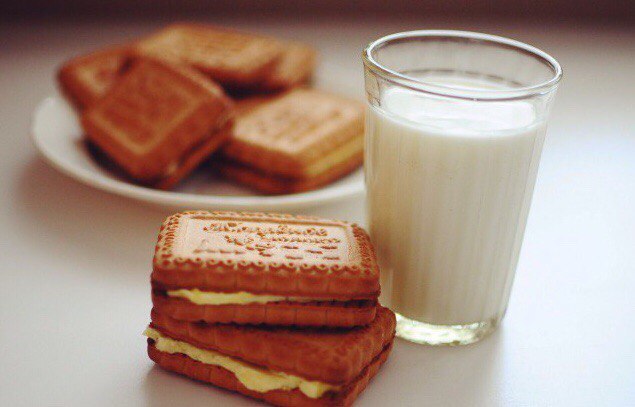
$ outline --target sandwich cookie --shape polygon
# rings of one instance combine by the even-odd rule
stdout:
[[[101,99],[84,111],[81,120],[88,139],[101,150],[131,178],[139,183],[165,189],[170,188],[213,152],[228,138],[233,104],[220,87],[197,71],[160,60],[143,59],[135,61],[129,69]]]
[[[392,347],[395,333],[395,316],[388,308],[378,307],[376,318],[369,325],[346,330],[338,329],[308,329],[268,328],[221,324],[211,325],[179,321],[153,310],[151,316],[152,321],[145,334],[148,338],[148,354],[152,360],[165,369],[279,406],[350,406],[386,360]]]
[[[281,325],[348,327],[369,324],[375,316],[379,289],[379,272],[374,251],[366,232],[358,226],[339,221],[300,216],[248,213],[195,211],[175,214],[167,218],[162,225],[155,251],[151,281],[153,289],[152,299],[155,311],[175,319],[194,322]]]
[[[249,98],[245,102],[249,108],[243,109],[237,117],[231,138],[223,149],[225,160],[219,163],[220,172],[229,178],[269,194],[295,193],[314,189],[338,179],[361,165],[363,160],[364,106],[359,102],[315,90],[297,89],[255,105]]]
[[[130,55],[130,47],[122,46],[99,51],[72,59],[64,64],[58,71],[58,81],[63,92],[79,110],[92,105],[106,93],[126,68]]]
[[[286,50],[283,44],[274,39],[240,32],[232,30],[196,24],[174,24],[138,42],[133,50],[136,56],[158,58],[190,66],[209,76],[226,87],[241,89],[256,87],[270,78]]]
[[[259,87],[261,91],[267,92],[284,90],[308,82],[312,75],[316,64],[317,54],[313,48],[305,44],[297,42],[282,42],[283,48],[283,52],[277,63],[272,71]]]

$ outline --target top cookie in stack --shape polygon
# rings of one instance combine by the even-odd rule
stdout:
[[[316,51],[306,44],[205,25],[180,23],[171,25],[135,42],[73,59],[60,68],[58,79],[62,89],[82,114],[82,124],[88,139],[97,152],[97,157],[132,181],[153,188],[172,189],[204,160],[216,152],[214,160],[224,176],[267,194],[293,193],[314,189],[334,181],[362,165],[363,104],[335,95],[310,89],[295,89],[308,83],[314,71]],[[204,112],[215,107],[224,106],[210,114]],[[259,154],[266,149],[270,154]]]
[[[182,320],[195,322],[314,326],[348,327],[369,324],[375,317],[379,287],[379,271],[370,241],[365,231],[357,226],[343,222],[302,216],[202,211],[181,213],[168,217],[161,228],[153,264],[152,282],[154,307],[157,312]]]

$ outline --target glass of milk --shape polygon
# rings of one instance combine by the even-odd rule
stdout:
[[[430,344],[467,344],[477,341],[495,329],[505,314],[518,261],[550,111],[562,71],[557,61],[539,49],[514,40],[477,33],[454,31],[415,31],[389,35],[370,44],[364,51],[365,83],[368,100],[365,154],[368,227],[380,261],[382,280],[381,302],[398,313],[398,336],[416,342]]]

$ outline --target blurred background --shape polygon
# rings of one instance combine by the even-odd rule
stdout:
[[[67,16],[71,15],[150,16],[186,16],[195,13],[226,13],[246,15],[257,15],[270,14],[275,16],[301,14],[328,16],[335,14],[348,13],[359,17],[366,13],[380,13],[390,15],[411,15],[417,13],[427,17],[437,16],[448,17],[478,17],[497,18],[518,17],[528,20],[544,18],[561,21],[572,21],[578,19],[586,19],[595,22],[617,20],[628,21],[633,19],[633,2],[628,0],[603,1],[543,0],[532,1],[522,0],[507,1],[503,0],[474,0],[470,1],[448,0],[442,2],[427,0],[394,0],[390,1],[374,0],[359,0],[343,2],[336,0],[323,0],[301,1],[279,0],[260,1],[254,0],[182,0],[177,2],[164,0],[114,0],[106,2],[94,0],[28,0],[19,2],[6,2],[2,9],[13,16]]]
[[[13,139],[12,148],[2,150],[4,174],[14,174],[11,180],[19,179],[19,168],[29,161],[38,184],[51,185],[59,183],[72,194],[78,188],[74,201],[87,199],[84,187],[75,186],[52,171],[43,171],[44,163],[37,158],[27,139],[31,112],[42,98],[56,92],[55,73],[60,64],[72,57],[108,46],[128,42],[176,21],[198,21],[302,41],[312,45],[320,51],[315,82],[317,87],[363,99],[363,79],[360,52],[369,41],[390,33],[416,29],[456,29],[482,32],[510,37],[538,47],[555,56],[564,68],[565,76],[559,91],[543,159],[543,167],[549,166],[549,154],[557,154],[558,143],[575,143],[580,151],[598,156],[603,154],[598,142],[605,148],[616,147],[607,140],[632,136],[633,115],[629,114],[635,85],[632,76],[635,71],[635,0],[600,1],[581,0],[531,1],[427,1],[394,0],[389,2],[376,0],[342,2],[333,0],[300,1],[272,0],[205,1],[187,0],[177,2],[142,0],[83,1],[77,0],[25,0],[0,3],[1,68],[0,85],[4,94],[12,96],[1,101],[1,133]],[[335,215],[363,223],[364,215],[358,202],[338,209]],[[562,170],[574,172],[572,167],[560,166]],[[619,148],[620,153],[631,150]]]

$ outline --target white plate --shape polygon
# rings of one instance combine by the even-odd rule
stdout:
[[[81,129],[75,112],[62,96],[52,96],[41,101],[35,111],[32,124],[32,136],[36,147],[51,165],[67,175],[90,186],[141,201],[173,208],[202,209],[269,210],[295,210],[362,195],[364,190],[363,173],[361,169],[334,183],[314,191],[296,194],[277,196],[256,195],[252,191],[221,179],[204,166],[193,173],[173,191],[162,191],[132,184],[114,174],[100,165],[93,159],[81,137]]]

